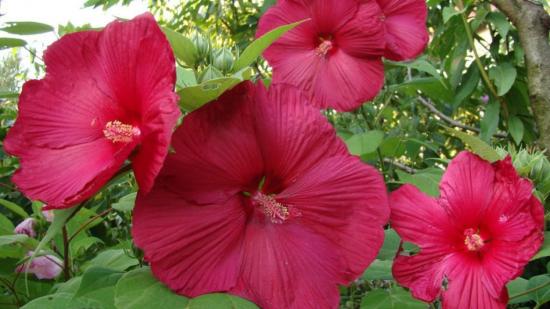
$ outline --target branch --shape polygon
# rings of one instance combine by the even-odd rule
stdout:
[[[550,61],[550,46],[548,41],[548,37],[550,30],[550,17],[541,4],[534,1],[524,0],[492,0],[493,4],[508,17],[518,30],[520,42],[525,52],[525,57],[528,75],[528,82],[531,106],[537,125],[539,136],[539,145],[543,148],[550,149]]]
[[[414,174],[418,172],[419,171],[406,165],[388,158],[384,158],[383,161],[384,162],[392,165],[399,169],[404,171],[410,174]]]
[[[418,98],[421,104],[428,108],[432,113],[436,115],[443,120],[453,126],[478,133],[480,133],[480,129],[475,127],[469,126],[457,121],[446,115],[435,107],[432,102],[424,98],[419,96]],[[506,138],[507,134],[502,132],[498,132],[493,135],[499,138]]]

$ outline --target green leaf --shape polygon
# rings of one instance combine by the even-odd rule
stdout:
[[[523,293],[528,289],[528,280],[527,280],[523,278],[519,277],[514,280],[508,283],[507,286],[508,292],[511,297],[512,297],[518,294]],[[523,296],[510,299],[509,304],[514,304],[526,302],[530,301],[532,299],[527,295],[523,295]]]
[[[259,308],[251,302],[241,298],[227,294],[217,293],[212,294],[206,294],[190,300],[186,308],[187,309],[208,309],[212,308],[221,309],[252,309]]]
[[[484,141],[488,142],[497,130],[500,116],[500,107],[499,102],[493,101],[489,104],[488,104],[485,110],[485,113],[480,125],[481,127],[480,138]]]
[[[395,137],[390,137],[385,139],[380,146],[380,150],[383,156],[386,157],[398,157],[404,154],[406,150],[406,144],[404,140],[400,137],[399,137],[393,136]]]
[[[176,294],[171,291],[163,284],[153,277],[149,267],[143,267],[127,273],[119,280],[115,288],[115,304],[118,309],[139,309],[162,308],[187,308],[188,299],[182,296]]]
[[[47,295],[33,300],[25,305],[20,309],[104,309],[104,306],[99,302],[91,299],[85,298],[73,298],[73,294],[69,293],[57,293],[55,294]]]
[[[375,259],[363,274],[362,278],[366,280],[393,280],[392,272],[392,268],[393,260],[381,260]]]
[[[14,228],[15,228],[13,224],[7,217],[0,213],[0,235],[9,235],[14,233]]]
[[[447,128],[447,131],[452,135],[458,138],[465,144],[469,146],[473,152],[481,157],[486,160],[492,163],[501,159],[498,153],[490,146],[478,138],[472,135],[453,129]]]
[[[388,229],[383,232],[385,233],[383,245],[378,254],[377,259],[382,260],[393,260],[399,248],[400,243],[401,239],[394,229]]]
[[[416,78],[396,86],[391,86],[396,90],[402,91],[408,95],[416,96],[419,91],[423,93],[433,99],[442,101],[447,102],[452,102],[454,97],[453,90],[449,89],[447,85],[441,83],[439,79],[432,77],[427,77],[423,78]]]
[[[533,289],[533,292],[529,293],[529,297],[531,297],[537,304],[536,308],[540,307],[543,304],[547,303],[550,299],[550,276],[546,274],[535,276],[529,279],[527,288],[530,290]]]
[[[24,46],[28,43],[25,41],[20,39],[12,38],[0,37],[0,50],[9,48],[20,47]]]
[[[24,35],[31,35],[49,32],[55,29],[51,26],[46,24],[35,22],[27,22],[24,21],[20,22],[8,22],[6,27],[0,28],[0,30],[13,34]]]
[[[238,84],[242,80],[232,77],[224,77],[226,78],[213,79],[196,86],[189,87],[181,89],[178,93],[180,97],[180,106],[185,110],[189,112],[199,108],[205,104],[218,98],[222,93]]]
[[[17,98],[19,95],[20,94],[16,92],[0,91],[0,99],[6,99]],[[1,47],[0,45],[0,49],[2,49]]]
[[[399,178],[403,183],[411,184],[415,186],[420,190],[428,195],[436,197],[439,196],[439,183],[441,178],[443,174],[443,170],[434,167],[421,170],[414,174],[409,174],[405,172],[400,170],[395,170]]]
[[[493,24],[498,32],[501,36],[503,38],[505,38],[511,28],[511,24],[503,14],[499,12],[491,12],[487,15],[486,19]]]
[[[511,88],[516,80],[517,74],[517,70],[512,64],[508,63],[503,63],[489,69],[489,74],[490,78],[494,81],[498,91],[497,92],[498,95],[501,96],[505,95]]]
[[[453,17],[458,15],[465,11],[464,10],[458,11],[455,10],[453,6],[449,6],[451,7],[446,7],[442,10],[443,22],[446,23]]]
[[[259,38],[252,42],[242,53],[234,64],[233,68],[233,72],[237,72],[254,62],[263,52],[266,49],[275,41],[283,35],[297,26],[307,20],[303,20],[290,24],[281,26],[274,29],[266,33]]]
[[[508,120],[508,127],[510,134],[514,140],[516,144],[520,144],[523,138],[525,130],[525,128],[522,121],[516,116],[511,116]]]
[[[177,77],[177,81],[176,83],[178,87],[182,88],[196,85],[198,83],[197,82],[194,71],[192,69],[182,68],[179,64],[176,68]]]
[[[122,277],[123,273],[100,267],[92,267],[86,271],[82,277],[81,283],[77,292],[75,293],[74,298],[78,299],[79,298],[91,299],[101,303],[103,309],[116,309],[114,301],[115,297],[115,291],[114,287],[121,277]]]
[[[402,67],[406,67],[414,69],[418,71],[425,72],[438,79],[441,79],[441,76],[435,67],[429,62],[423,59],[417,59],[417,60],[410,62],[397,62],[386,60],[385,62],[390,64],[394,66]]]
[[[137,259],[130,257],[124,249],[108,249],[103,251],[90,261],[86,264],[84,268],[93,267],[102,267],[108,269],[119,271],[123,271],[131,267],[139,264],[139,261]]]
[[[382,142],[384,137],[384,132],[377,130],[373,130],[363,133],[354,135],[349,138],[345,141],[349,151],[351,154],[359,156],[371,153],[377,150]]]
[[[10,235],[4,235],[0,236],[0,258],[15,258],[19,259],[24,257],[27,252],[31,250],[35,247],[37,242],[35,239],[31,238],[24,234],[14,234]]]
[[[112,208],[123,212],[130,212],[132,211],[134,207],[137,194],[137,192],[133,192],[119,199],[120,200],[116,203],[112,204]]]
[[[197,59],[197,51],[195,46],[192,41],[188,38],[173,30],[165,27],[161,27],[168,40],[174,52],[175,56],[186,64],[190,67],[194,67]]]
[[[4,199],[0,199],[0,204],[15,214],[16,214],[22,217],[22,218],[26,218],[29,217],[29,214],[20,206],[12,202],[8,201]]]
[[[406,290],[396,287],[389,290],[383,290],[379,289],[368,292],[361,302],[360,308],[369,309],[401,309],[405,308],[410,309],[426,309],[428,304],[414,299]]]
[[[544,235],[544,241],[541,247],[537,253],[531,260],[535,260],[543,257],[547,257],[550,256],[550,232],[545,232]]]

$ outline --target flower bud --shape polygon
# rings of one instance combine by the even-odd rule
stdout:
[[[195,33],[192,37],[191,39],[193,43],[195,46],[199,59],[204,59],[209,55],[210,49],[210,44],[209,40],[200,34],[199,33]]]
[[[234,57],[230,50],[224,47],[224,48],[218,50],[214,52],[213,53],[213,65],[218,69],[224,73],[231,71],[234,61]]]
[[[19,234],[25,234],[30,237],[34,237],[36,236],[36,232],[34,230],[35,220],[32,218],[27,218],[16,226],[14,230],[14,233]]]
[[[24,272],[26,271],[35,275],[39,279],[53,279],[57,277],[62,271],[62,267],[60,266],[64,263],[60,259],[55,256],[51,255],[45,255],[34,258],[32,261],[19,265],[16,269],[15,272]],[[33,256],[33,251],[29,251],[26,256]]]
[[[47,222],[53,222],[54,216],[53,210],[44,210],[43,209],[42,214]]]

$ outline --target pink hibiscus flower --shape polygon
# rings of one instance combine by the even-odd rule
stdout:
[[[36,235],[34,228],[36,221],[32,218],[27,218],[21,222],[15,227],[14,232],[16,234],[24,234],[30,237],[35,237]]]
[[[43,255],[35,258],[30,263],[27,262],[18,266],[15,271],[18,272],[24,272],[26,271],[35,275],[39,279],[55,279],[62,271],[63,261],[55,256],[51,255]],[[29,257],[33,255],[33,251],[26,253]]]
[[[441,182],[441,197],[437,199],[430,198],[411,185],[405,185],[391,194],[391,224],[403,240],[417,244],[420,249],[420,253],[410,256],[398,255],[394,261],[393,273],[398,283],[411,289],[413,296],[424,301],[431,302],[441,295],[444,308],[505,308],[508,299],[506,283],[522,274],[523,268],[538,250],[542,243],[544,218],[542,205],[532,193],[533,186],[528,180],[520,178],[511,163],[510,158],[491,164],[468,152],[461,152],[450,164]]]
[[[173,145],[176,153],[169,155],[153,189],[147,196],[139,195],[134,212],[132,233],[136,244],[143,249],[156,277],[180,294],[192,297],[205,293],[224,291],[249,299],[263,308],[336,308],[339,300],[338,284],[346,284],[357,278],[374,259],[383,241],[383,227],[389,216],[385,184],[377,170],[349,154],[334,130],[318,110],[308,104],[300,92],[284,85],[273,85],[267,92],[263,86],[244,82],[214,102],[190,114],[174,135]]]
[[[12,178],[19,189],[31,199],[44,201],[49,209],[70,207],[93,195],[117,172],[126,159],[130,157],[136,178],[142,191],[149,191],[162,165],[167,152],[172,131],[180,114],[177,104],[177,96],[174,92],[175,77],[175,61],[169,43],[151,15],[146,13],[127,22],[113,22],[101,31],[85,31],[67,35],[50,46],[45,53],[46,75],[43,79],[25,82],[19,101],[19,114],[15,124],[4,141],[4,146],[7,152],[20,158],[20,168]]]
[[[284,35],[264,52],[264,56],[273,68],[273,83],[283,82],[296,85],[306,92],[313,103],[320,108],[333,108],[340,111],[349,111],[355,109],[366,101],[375,97],[383,85],[384,77],[384,70],[381,56],[394,60],[404,60],[416,57],[424,50],[428,40],[426,25],[427,8],[424,0],[279,0],[276,5],[269,9],[260,20],[256,36],[258,37],[277,27],[305,19],[310,19]]]

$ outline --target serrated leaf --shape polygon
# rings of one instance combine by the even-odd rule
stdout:
[[[205,104],[218,98],[222,93],[238,84],[242,80],[232,77],[224,77],[226,78],[213,79],[195,86],[183,88],[177,93],[180,97],[180,106],[185,110],[189,112],[199,108]]]
[[[478,138],[472,135],[459,131],[453,129],[447,128],[447,131],[452,135],[458,138],[465,144],[469,146],[473,152],[481,157],[486,160],[492,163],[501,159],[496,150]]]
[[[517,70],[512,64],[508,63],[503,63],[489,69],[489,74],[490,78],[494,81],[495,85],[497,88],[497,95],[501,96],[505,95],[511,88],[516,80],[517,74]]]
[[[175,56],[186,64],[190,67],[194,67],[197,59],[197,51],[195,46],[190,39],[175,31],[166,27],[162,27],[162,30],[166,36],[174,52]]]
[[[259,38],[253,41],[243,52],[239,57],[234,64],[233,68],[233,72],[237,72],[253,63],[263,52],[266,49],[274,42],[283,35],[294,28],[307,20],[303,20],[290,24],[281,26],[274,29],[266,33]]]
[[[182,296],[175,294],[162,283],[153,277],[149,267],[143,267],[127,273],[117,282],[115,289],[115,304],[118,309],[139,309],[162,308],[185,308],[188,303],[188,299]]]
[[[35,22],[20,21],[22,22],[8,22],[6,27],[0,28],[0,30],[13,34],[24,35],[31,35],[49,32],[55,29],[51,26],[46,24]]]

